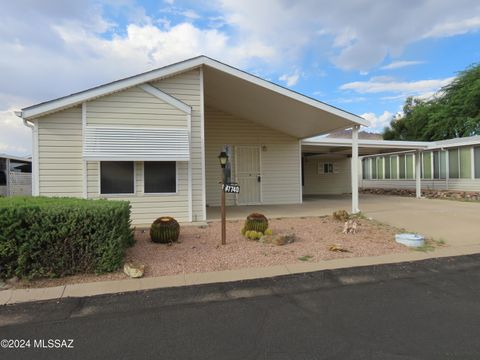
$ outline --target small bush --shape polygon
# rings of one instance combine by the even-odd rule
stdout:
[[[126,248],[134,244],[133,231],[130,225],[130,204],[124,201],[92,200],[70,198],[13,197],[0,199],[0,278],[8,278],[14,276],[29,278],[42,277],[56,277],[84,273],[101,273],[113,271],[119,268],[122,264]]]
[[[178,222],[173,217],[165,216],[157,219],[152,223],[150,230],[150,236],[152,241],[158,243],[169,243],[177,241],[179,237],[180,231],[180,226]]]
[[[350,216],[347,211],[343,210],[338,210],[334,212],[333,212],[332,216],[335,220],[345,222],[348,220],[349,220]]]

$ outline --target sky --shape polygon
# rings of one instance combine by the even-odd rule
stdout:
[[[206,55],[286,87],[362,116],[371,123],[367,131],[381,132],[393,117],[400,112],[406,96],[427,98],[454,79],[458,72],[480,60],[480,2],[476,0],[335,0],[220,0],[198,1],[156,0],[14,0],[0,0],[0,152],[23,156],[31,154],[31,131],[12,112],[21,108],[199,55]]]

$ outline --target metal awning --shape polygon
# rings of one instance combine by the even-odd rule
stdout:
[[[105,127],[86,127],[83,154],[84,160],[103,161],[190,161],[189,133],[187,129],[176,129]]]

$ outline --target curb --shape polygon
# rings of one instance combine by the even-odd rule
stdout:
[[[248,268],[215,272],[183,274],[158,277],[72,284],[54,287],[41,288],[11,289],[0,291],[0,305],[6,305],[49,300],[58,300],[68,298],[79,298],[111,294],[119,294],[149,290],[191,286],[196,285],[227,283],[250,280],[280,277],[290,275],[298,275],[319,272],[326,270],[337,271],[343,270],[347,274],[351,274],[347,278],[337,277],[338,283],[344,285],[356,283],[384,280],[395,278],[396,274],[377,274],[373,277],[364,275],[360,276],[360,269],[371,267],[375,269],[385,265],[401,266],[424,260],[437,260],[445,257],[452,264],[454,257],[480,254],[480,245],[465,246],[449,247],[437,249],[433,253],[411,252],[368,257],[344,258],[313,263],[300,263],[258,268]],[[479,263],[480,255],[478,255],[477,264]]]

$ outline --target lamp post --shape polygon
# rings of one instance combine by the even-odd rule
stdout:
[[[226,215],[225,200],[225,196],[226,174],[226,165],[228,161],[228,157],[227,152],[223,151],[219,154],[218,158],[222,169],[223,175],[221,194],[221,241],[222,245],[226,245]]]

